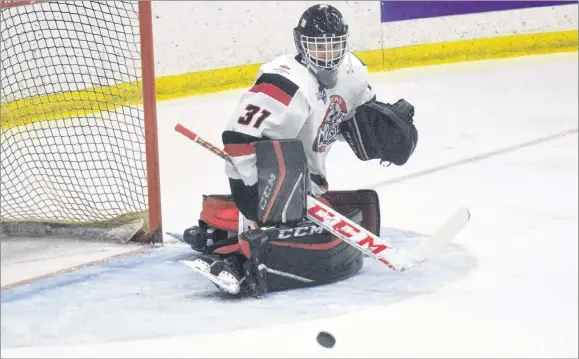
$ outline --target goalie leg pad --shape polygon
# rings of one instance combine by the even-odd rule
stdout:
[[[359,209],[361,212],[362,219],[359,224],[364,228],[376,235],[380,237],[380,207],[378,194],[374,190],[368,189],[361,189],[359,190],[329,191],[324,195],[329,201],[334,209],[340,213],[345,214],[354,209]]]
[[[287,140],[268,140],[256,142],[255,148],[258,174],[258,191],[257,222],[261,226],[298,223],[306,217],[306,195],[307,161],[301,140],[289,139]]]
[[[256,267],[253,271],[261,273],[256,277],[261,279],[263,284],[259,287],[265,288],[269,292],[306,287],[330,283],[342,280],[356,274],[363,266],[363,254],[357,249],[330,234],[312,222],[306,221],[297,225],[257,230],[256,235],[245,234],[239,237],[240,244],[248,260]],[[362,223],[361,209],[352,209],[345,215],[355,222]]]

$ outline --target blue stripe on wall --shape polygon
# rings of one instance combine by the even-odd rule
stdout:
[[[381,18],[382,22],[387,22],[454,15],[518,9],[574,4],[578,4],[578,1],[381,1]]]

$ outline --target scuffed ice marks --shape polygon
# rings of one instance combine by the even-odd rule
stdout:
[[[166,337],[181,335],[223,332],[252,327],[294,322],[346,313],[371,306],[386,306],[395,302],[436,291],[439,287],[462,278],[476,265],[476,261],[455,244],[451,246],[438,256],[429,260],[419,267],[404,273],[393,272],[375,260],[366,257],[363,270],[357,275],[342,282],[316,287],[268,294],[264,299],[233,299],[223,294],[212,284],[197,275],[177,261],[193,255],[188,246],[180,244],[166,246],[139,256],[88,268],[56,278],[2,292],[1,347],[52,345]],[[391,238],[394,245],[403,247],[415,244],[421,237],[416,234],[383,228],[382,235]]]

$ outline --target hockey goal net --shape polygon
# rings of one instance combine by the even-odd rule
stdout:
[[[0,1],[0,98],[1,140],[0,157],[0,232],[11,235],[21,231],[30,236],[31,231],[51,232],[68,228],[76,231],[100,228],[124,228],[128,231],[120,235],[122,241],[145,239],[154,242],[161,241],[161,220],[151,14],[151,3],[147,1]]]

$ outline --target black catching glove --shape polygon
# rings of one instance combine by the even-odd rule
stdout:
[[[404,99],[400,99],[393,105],[375,101],[369,101],[358,107],[353,118],[340,124],[340,131],[358,158],[365,161],[373,159],[379,159],[383,162],[390,162],[400,166],[406,163],[415,149],[418,139],[417,130],[413,123],[414,107]]]

